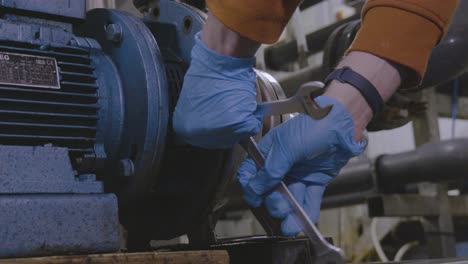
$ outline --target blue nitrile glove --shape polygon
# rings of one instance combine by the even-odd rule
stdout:
[[[199,147],[220,149],[232,147],[242,139],[256,134],[260,131],[262,116],[254,114],[257,106],[256,99],[256,75],[253,69],[254,58],[238,58],[221,55],[208,48],[200,38],[200,32],[196,36],[196,44],[192,51],[192,62],[185,76],[182,90],[173,117],[173,124],[176,134],[187,143]]]
[[[248,158],[243,162],[238,172],[238,178],[244,190],[244,197],[248,204],[254,207],[259,207],[264,200],[271,216],[283,219],[281,228],[285,236],[296,236],[301,230],[293,218],[290,206],[278,192],[269,192],[283,179],[289,189],[314,223],[318,218],[322,196],[326,186],[332,178],[336,176],[351,157],[361,154],[366,144],[365,139],[355,144],[354,137],[354,126],[352,118],[347,110],[337,100],[324,96],[316,98],[317,103],[322,106],[333,104],[333,109],[324,119],[316,120],[303,114],[297,116],[270,131],[258,144],[259,149],[266,156],[265,167],[258,170],[252,159]]]

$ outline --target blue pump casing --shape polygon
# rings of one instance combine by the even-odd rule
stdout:
[[[234,150],[206,150],[180,144],[171,128],[171,115],[181,89],[185,72],[189,65],[194,35],[202,28],[205,14],[194,8],[176,1],[160,0],[158,14],[140,18],[118,10],[96,9],[85,14],[85,0],[0,0],[0,72],[9,74],[0,74],[0,211],[9,213],[0,214],[0,237],[8,239],[0,239],[0,257],[117,251],[119,247],[119,222],[128,232],[128,248],[141,250],[152,239],[168,239],[184,234],[197,233],[199,227],[209,222],[214,212],[224,203],[225,190],[232,180],[239,159],[234,162],[232,156],[238,156]]]

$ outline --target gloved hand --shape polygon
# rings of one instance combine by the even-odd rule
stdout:
[[[259,149],[266,156],[265,167],[258,169],[251,158],[245,159],[238,172],[238,178],[244,191],[244,197],[248,204],[254,207],[259,207],[264,201],[272,216],[283,220],[281,228],[285,236],[296,236],[301,230],[293,218],[290,206],[278,192],[270,192],[282,179],[313,222],[317,222],[322,196],[326,186],[331,179],[336,176],[351,157],[361,154],[366,144],[365,139],[357,143],[354,140],[354,126],[352,118],[346,109],[337,100],[324,96],[316,98],[317,103],[322,106],[333,104],[333,109],[326,117],[320,120],[315,120],[308,116],[302,114],[295,117],[270,131],[258,144]]]
[[[185,76],[182,90],[173,117],[173,126],[177,135],[187,143],[199,147],[219,149],[232,147],[242,139],[257,134],[261,127],[261,116],[254,114],[257,106],[256,99],[256,75],[253,69],[254,58],[238,58],[221,55],[208,48],[200,38],[200,32],[196,36],[196,44],[192,51],[192,62]]]

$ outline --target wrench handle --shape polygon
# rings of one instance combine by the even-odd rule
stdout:
[[[282,236],[281,227],[281,220],[272,217],[269,213],[264,203],[259,207],[255,208],[251,208],[252,212],[261,225],[265,231],[269,236]],[[265,164],[265,159],[263,155],[258,148],[256,143],[252,136],[249,138],[244,140],[239,143],[242,147],[249,155],[254,161],[258,167],[263,167]]]
[[[319,263],[339,264],[341,263],[345,263],[344,253],[340,249],[328,243],[315,226],[284,183],[280,182],[274,191],[276,191],[283,195],[292,208],[295,219],[302,228],[304,233],[308,238],[311,243],[316,255],[316,262]],[[269,212],[263,203],[259,208],[252,208],[252,211],[259,221],[262,226],[269,235],[281,236],[280,221],[270,216]],[[240,142],[240,144],[254,161],[258,167],[263,167],[265,164],[265,158],[259,149],[253,137],[249,138]]]

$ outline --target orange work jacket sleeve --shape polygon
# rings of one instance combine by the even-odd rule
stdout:
[[[362,11],[362,27],[348,52],[353,51],[364,51],[394,62],[401,64],[414,70],[417,74],[418,79],[421,79],[425,72],[430,54],[433,48],[446,32],[457,4],[459,0],[368,0]],[[276,41],[296,8],[300,4],[301,0],[207,0],[208,8],[224,25],[246,37],[262,43],[272,43]]]

